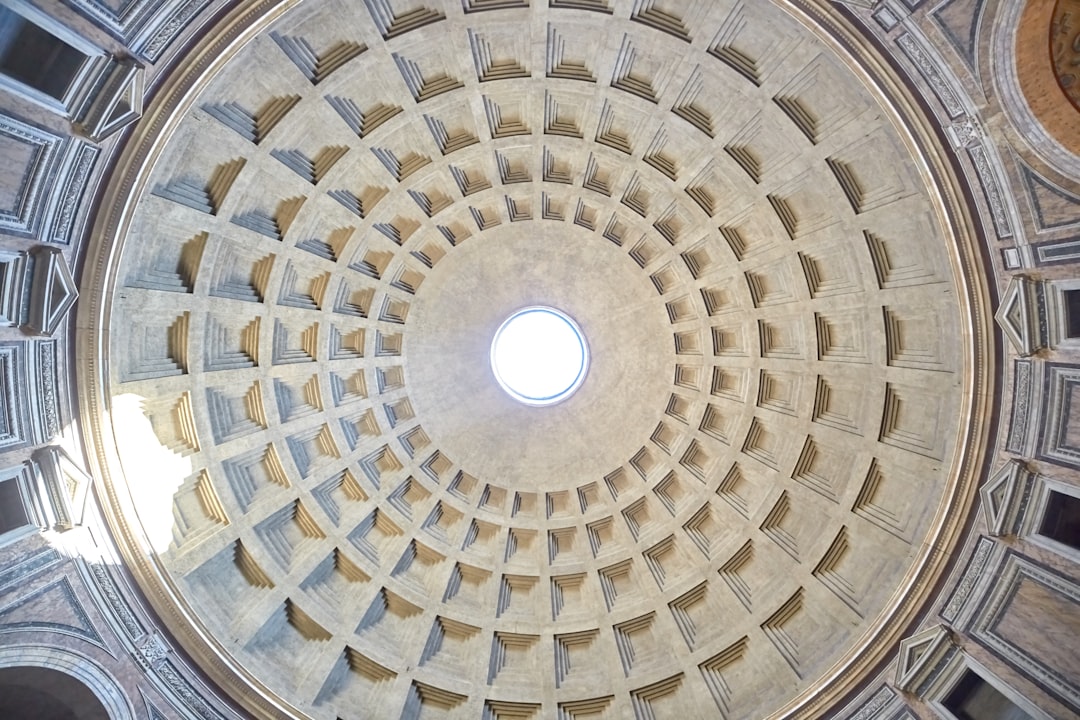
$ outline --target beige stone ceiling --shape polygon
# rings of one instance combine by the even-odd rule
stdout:
[[[197,83],[184,112],[162,131],[122,229],[101,339],[114,461],[109,474],[159,584],[188,616],[187,642],[209,642],[257,693],[308,717],[760,717],[789,711],[885,628],[936,541],[964,454],[975,353],[958,250],[906,130],[816,31],[773,2],[584,0],[424,2],[308,0],[281,14]],[[492,334],[509,312],[532,303],[559,306],[579,322],[593,351],[589,377],[572,399],[547,409],[517,405],[499,390],[486,363]]]

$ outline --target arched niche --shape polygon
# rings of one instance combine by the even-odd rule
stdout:
[[[130,702],[116,681],[99,665],[90,659],[62,649],[27,645],[18,645],[0,648],[0,717],[33,718],[40,720],[133,720],[134,715]]]

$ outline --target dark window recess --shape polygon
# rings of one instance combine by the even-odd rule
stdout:
[[[10,9],[0,6],[0,73],[59,100],[63,100],[82,66],[87,59],[86,55]]]
[[[943,704],[958,720],[1033,720],[1030,716],[1014,704],[1005,696],[976,673],[966,669],[960,681],[946,697]]]
[[[8,480],[0,483],[0,534],[26,526],[30,521],[26,511],[17,480]]]
[[[1064,298],[1066,329],[1066,336],[1069,338],[1080,338],[1080,289],[1075,290],[1067,290],[1063,292]]]
[[[1040,526],[1039,533],[1044,536],[1074,548],[1080,549],[1080,498],[1067,494],[1051,491],[1048,498],[1047,507]]]

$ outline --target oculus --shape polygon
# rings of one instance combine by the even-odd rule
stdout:
[[[495,378],[504,391],[517,401],[532,406],[552,405],[566,399],[578,389],[586,376],[589,360],[587,344],[579,326],[565,313],[550,307],[534,306],[517,310],[503,322],[495,334],[491,345],[490,356],[491,367]]]

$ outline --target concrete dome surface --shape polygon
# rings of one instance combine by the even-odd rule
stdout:
[[[461,711],[628,714],[642,707],[700,716],[758,717],[796,712],[825,681],[853,684],[877,641],[905,620],[904,603],[938,572],[930,548],[949,541],[971,477],[987,350],[977,330],[988,318],[983,289],[968,276],[974,258],[933,145],[904,96],[889,94],[864,57],[837,49],[815,8],[771,3],[695,3],[673,10],[573,3],[433,6],[398,15],[331,2],[308,2],[264,20],[200,74],[150,145],[114,248],[105,391],[118,465],[110,479],[129,496],[139,546],[192,625],[281,705],[311,717],[386,716],[409,704]],[[506,315],[532,304],[562,308],[586,329],[591,356],[588,381],[568,400],[548,408],[525,406],[504,394],[485,359]]]

